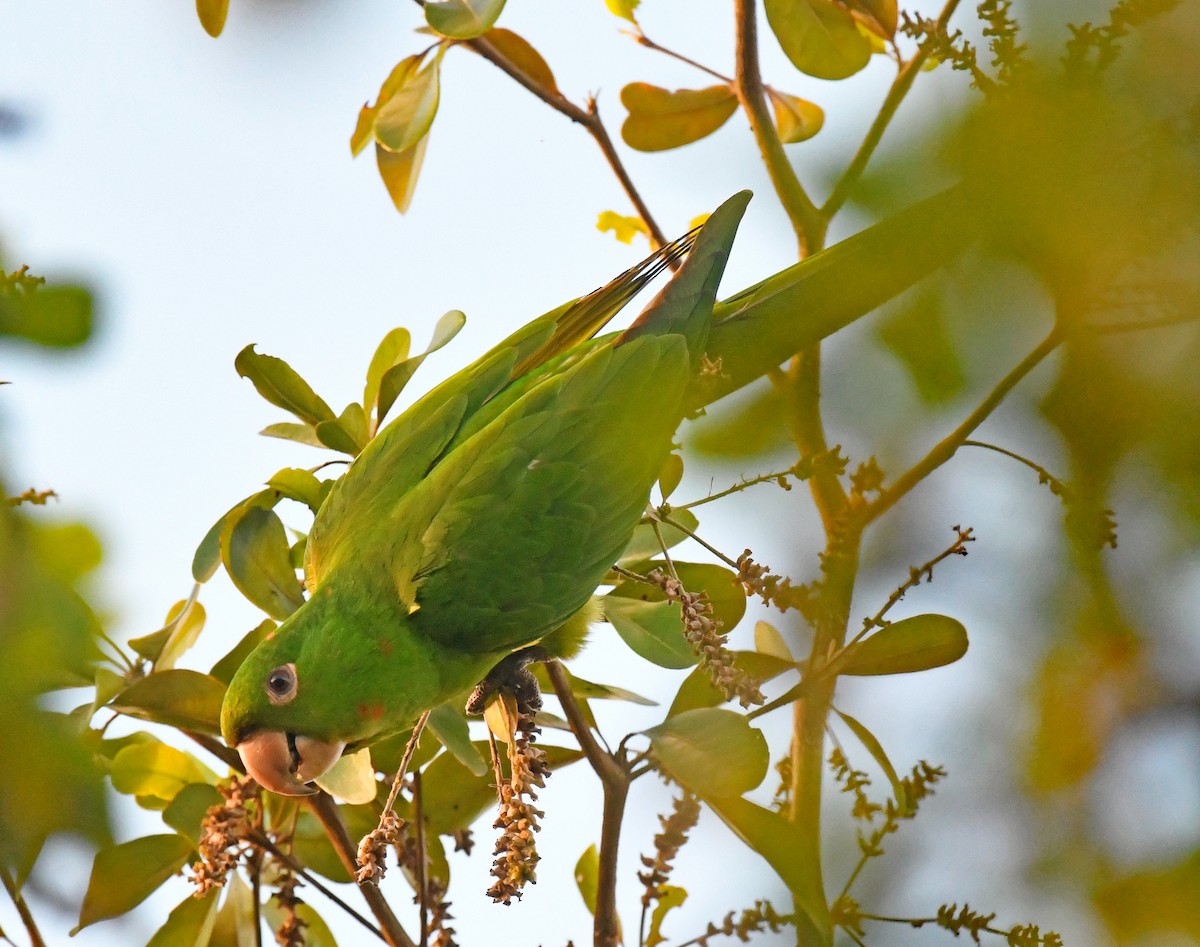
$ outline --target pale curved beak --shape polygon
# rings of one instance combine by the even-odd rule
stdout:
[[[281,732],[260,730],[240,742],[236,748],[249,775],[267,790],[283,795],[298,796],[315,794],[319,789],[306,784],[326,773],[339,759],[345,746],[343,742],[327,742]]]

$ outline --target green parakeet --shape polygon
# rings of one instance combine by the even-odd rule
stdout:
[[[684,413],[684,394],[703,358],[716,292],[749,193],[744,191],[720,205],[697,234],[665,249],[601,289],[530,323],[395,419],[361,452],[321,506],[307,543],[305,570],[309,599],[246,659],[229,684],[220,718],[223,736],[259,783],[277,793],[301,795],[346,752],[412,726],[418,715],[476,684],[507,656],[545,639],[581,612],[632,536]],[[684,265],[629,329],[619,335],[591,338],[643,283],[690,245]]]

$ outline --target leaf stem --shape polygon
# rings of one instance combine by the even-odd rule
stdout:
[[[0,879],[13,903],[29,936],[32,947],[46,947],[29,907],[6,867],[0,867]]]

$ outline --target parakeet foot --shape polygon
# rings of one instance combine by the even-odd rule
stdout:
[[[528,667],[531,663],[548,661],[552,657],[541,647],[536,645],[510,654],[500,661],[473,690],[466,704],[466,713],[473,715],[482,714],[487,703],[494,694],[505,691],[513,695],[519,706],[535,712],[542,708],[542,700],[538,683]]]

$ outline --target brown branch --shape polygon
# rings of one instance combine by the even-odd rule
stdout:
[[[546,670],[567,718],[589,763],[600,779],[604,790],[604,796],[598,870],[594,930],[594,947],[615,947],[620,941],[620,929],[616,906],[617,857],[621,826],[630,783],[629,771],[618,758],[601,747],[594,737],[572,692],[565,670],[556,660],[546,663]]]
[[[863,141],[820,210],[821,215],[827,223],[841,208],[866,168],[899,106],[913,84],[917,75],[928,58],[928,50],[919,49],[912,58],[902,65]],[[948,0],[937,20],[938,24],[944,28],[961,0]]]
[[[640,31],[636,33],[628,32],[638,44],[684,63],[713,77],[731,86],[735,81],[727,76],[671,49],[662,46],[652,40]]]
[[[1057,325],[1018,365],[1003,378],[981,403],[954,431],[931,449],[926,456],[898,478],[892,486],[884,489],[876,500],[861,511],[861,523],[865,525],[876,519],[894,505],[926,477],[951,458],[970,436],[996,408],[1013,388],[1054,350],[1062,341],[1062,335]]]
[[[32,947],[46,947],[45,942],[42,937],[26,901],[6,868],[0,867],[0,879],[14,904],[29,936]]]

